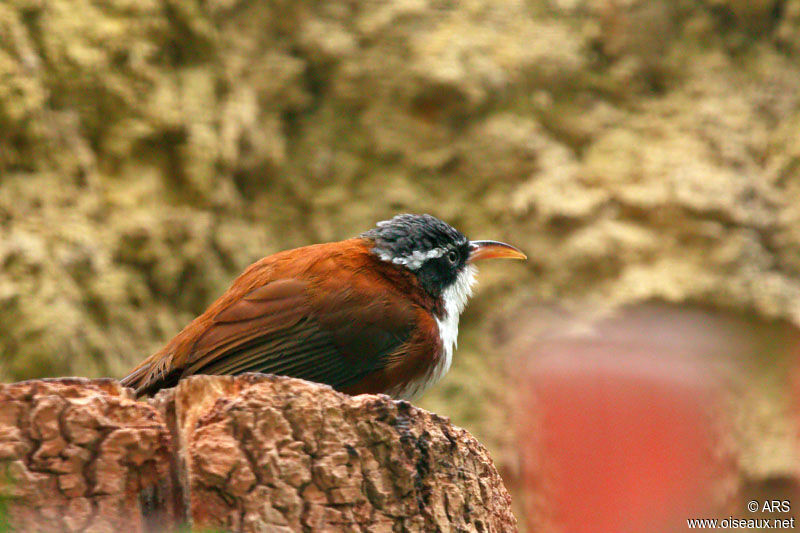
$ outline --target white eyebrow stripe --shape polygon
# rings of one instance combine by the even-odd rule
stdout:
[[[376,253],[381,260],[405,266],[411,270],[417,270],[429,259],[437,258],[442,256],[449,250],[446,248],[438,247],[425,252],[419,251],[415,251],[409,256],[392,257],[389,251],[375,247],[372,252]]]

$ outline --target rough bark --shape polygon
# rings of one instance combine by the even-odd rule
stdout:
[[[165,531],[184,525],[238,531],[515,531],[516,523],[510,509],[510,498],[486,450],[468,432],[450,425],[449,420],[383,396],[346,396],[325,387],[294,379],[259,375],[234,377],[196,376],[146,402],[136,402],[127,391],[111,380],[46,380],[0,386],[0,457],[8,466],[3,488],[10,523],[24,531]]]
[[[130,390],[109,379],[92,380],[71,378],[67,379],[33,381],[0,385],[0,456],[5,474],[0,482],[8,520],[15,531],[33,532],[72,531],[142,531],[144,526],[138,503],[138,493],[168,475],[170,437],[156,409],[133,398]]]

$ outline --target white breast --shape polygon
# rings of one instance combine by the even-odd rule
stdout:
[[[436,362],[428,373],[420,378],[406,384],[391,394],[394,398],[409,400],[413,400],[419,397],[430,387],[440,380],[450,369],[454,352],[457,346],[459,317],[472,293],[472,287],[476,280],[477,269],[472,265],[468,265],[453,284],[446,288],[443,294],[444,306],[444,318],[436,318],[442,350]]]

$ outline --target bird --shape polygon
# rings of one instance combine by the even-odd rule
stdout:
[[[476,262],[488,258],[528,259],[521,250],[503,242],[488,240],[470,241],[465,235],[436,217],[426,214],[400,214],[353,238],[282,251],[258,260],[242,272],[222,295],[157,352],[148,357],[120,381],[124,386],[134,388],[138,396],[151,395],[161,389],[175,386],[180,379],[195,374],[234,375],[247,372],[276,374],[322,383],[347,394],[381,393],[400,400],[415,400],[449,371],[457,343],[459,317],[471,295],[476,278]]]

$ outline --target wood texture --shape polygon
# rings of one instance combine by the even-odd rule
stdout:
[[[0,480],[0,492],[12,530],[28,532],[88,531],[99,532],[143,531],[147,527],[139,506],[139,495],[168,477],[171,439],[159,413],[151,405],[135,401],[131,389],[124,389],[114,380],[67,379],[30,381],[0,386],[0,467],[4,474]]]
[[[241,531],[516,531],[516,522],[510,510],[510,498],[486,450],[464,430],[450,425],[449,420],[380,395],[347,396],[324,386],[295,379],[257,374],[234,376],[192,376],[146,402],[132,400],[132,392],[109,380],[67,380],[35,381],[1,386],[0,453],[10,475],[1,484],[10,522],[22,531],[170,531],[188,523],[191,527]]]

